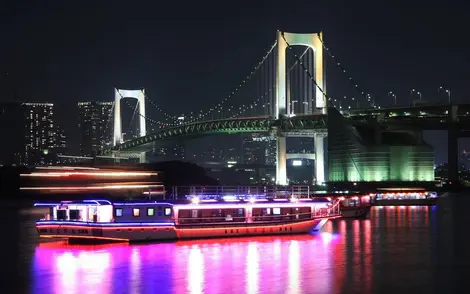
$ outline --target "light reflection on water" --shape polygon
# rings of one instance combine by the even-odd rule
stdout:
[[[320,233],[305,235],[200,240],[137,245],[119,244],[92,246],[69,245],[63,242],[32,243],[33,238],[28,235],[30,246],[35,246],[31,256],[30,266],[32,277],[27,289],[32,293],[256,293],[395,293],[399,291],[406,293],[442,293],[442,288],[447,293],[455,293],[447,286],[457,282],[449,274],[454,267],[454,257],[448,248],[455,248],[455,236],[448,234],[453,230],[437,228],[446,224],[437,217],[437,210],[430,207],[383,207],[373,209],[370,219],[328,221]],[[33,222],[24,222],[24,226],[32,227],[24,230],[29,234],[35,234]],[[460,260],[459,267],[469,270],[469,260]],[[441,272],[443,260],[448,262],[446,270]],[[444,249],[442,242],[448,247],[442,255],[438,249]],[[470,246],[468,239],[458,239]]]
[[[309,293],[301,289],[314,288],[323,291],[333,288],[330,274],[335,270],[331,261],[337,242],[338,235],[327,231],[314,235],[303,235],[276,237],[264,237],[233,239],[220,239],[189,241],[170,243],[138,245],[129,245],[123,244],[92,246],[69,245],[61,241],[44,243],[39,244],[35,251],[34,268],[35,276],[33,289],[35,293],[45,293],[52,288],[54,293],[120,293],[157,293],[204,293]],[[329,224],[326,229],[331,231],[333,225]]]

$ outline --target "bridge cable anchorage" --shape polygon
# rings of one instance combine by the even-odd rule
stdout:
[[[373,101],[371,101],[371,96],[362,90],[362,89],[352,78],[349,74],[349,73],[331,52],[331,51],[326,45],[320,35],[318,37],[323,47],[326,51],[327,53],[332,59],[338,67],[340,71],[344,73],[349,81],[353,86],[366,100],[371,107],[376,108],[378,108],[377,107]]]
[[[257,64],[254,68],[241,82],[231,93],[215,106],[206,111],[200,110],[198,115],[195,118],[188,121],[185,123],[192,123],[203,119],[210,114],[215,111],[222,108],[223,104],[229,100],[231,98],[237,94],[244,84],[251,79],[258,70],[264,63],[265,61],[276,47],[277,43],[277,39],[274,43],[259,62]],[[187,115],[182,115],[185,116]]]
[[[334,108],[336,107],[333,104],[330,100],[330,98],[318,84],[311,73],[310,72],[305,66],[304,64],[299,58],[291,46],[286,39],[283,32],[281,35],[285,42],[289,50],[293,55],[295,59],[299,61],[299,65],[301,65],[304,70],[315,85],[316,89],[320,90],[320,91],[326,99],[329,104]],[[350,158],[362,182],[364,179],[352,155],[349,151],[347,151]],[[351,130],[349,132],[352,134]]]

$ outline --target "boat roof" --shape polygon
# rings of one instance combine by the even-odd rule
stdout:
[[[44,206],[49,207],[65,205],[114,205],[118,206],[147,205],[154,205],[159,204],[164,205],[187,204],[195,204],[195,202],[188,199],[176,200],[170,201],[172,200],[151,200],[117,201],[113,202],[106,199],[93,199],[89,200],[79,200],[55,202],[38,202],[33,205],[36,206]],[[226,200],[222,199],[218,200],[210,199],[198,199],[197,204],[206,206],[225,204],[242,204],[251,202],[250,200],[242,199],[236,199]],[[277,203],[281,205],[284,203],[289,203],[293,202],[286,198],[264,198],[254,202],[258,204],[267,203]],[[330,200],[323,198],[301,198],[295,199],[296,202],[305,203],[326,203]]]

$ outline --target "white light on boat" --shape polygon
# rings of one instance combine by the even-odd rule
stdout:
[[[298,200],[296,197],[292,196],[290,199],[290,201],[295,203],[299,201]]]
[[[257,200],[253,197],[250,197],[249,202],[251,203],[255,203],[256,201]]]
[[[222,197],[223,200],[227,202],[234,202],[238,201],[237,197],[233,195],[226,195]]]
[[[192,204],[199,204],[200,200],[199,197],[195,196],[197,197],[193,197],[191,200]]]

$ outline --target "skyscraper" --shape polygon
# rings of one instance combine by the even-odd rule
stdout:
[[[98,101],[94,102],[78,102],[79,114],[79,126],[81,139],[80,144],[80,152],[82,156],[92,156],[100,153],[102,149],[112,143],[112,125],[111,121],[114,102],[101,102]]]
[[[54,108],[54,104],[50,103],[23,103],[22,105],[24,116],[24,154],[23,163],[28,165],[47,164],[51,163],[55,160],[54,156],[61,152],[65,145],[63,132],[59,128],[55,120]]]

